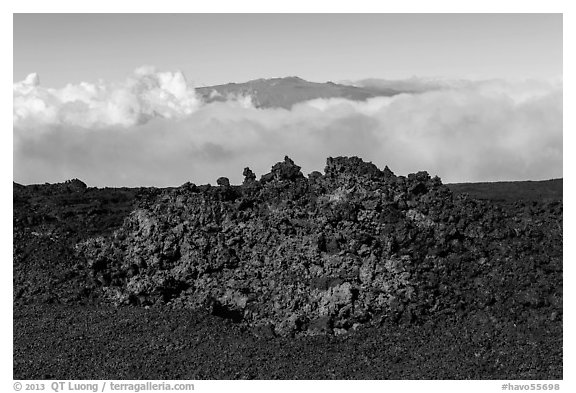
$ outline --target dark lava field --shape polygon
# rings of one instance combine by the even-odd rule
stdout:
[[[184,184],[173,188],[90,188],[78,179],[56,184],[13,186],[13,279],[13,379],[563,379],[563,253],[563,216],[562,181],[444,184],[424,171],[402,177],[354,157],[328,158],[324,173],[314,172],[306,176],[288,156],[259,178],[245,167],[243,185],[230,185],[227,178],[215,179],[217,185]]]

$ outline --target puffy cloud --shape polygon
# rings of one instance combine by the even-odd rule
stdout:
[[[533,79],[512,81],[508,81],[499,79],[483,80],[473,80],[413,77],[412,78],[396,80],[376,79],[373,78],[356,81],[348,81],[350,85],[366,88],[376,91],[383,90],[394,90],[407,93],[420,93],[443,90],[474,90],[494,94],[499,92],[513,97],[520,100],[534,95],[545,94],[551,89],[562,89],[562,80],[556,79],[542,80],[544,79]]]
[[[382,167],[386,164],[399,175],[424,169],[442,177],[445,182],[544,179],[562,176],[562,83],[531,81],[510,83],[504,81],[460,82],[390,97],[379,97],[360,102],[341,99],[318,99],[297,104],[291,109],[258,109],[251,106],[249,97],[235,97],[229,101],[201,104],[181,73],[159,73],[147,68],[139,70],[121,85],[82,84],[57,90],[39,88],[37,77],[32,76],[14,86],[14,180],[25,183],[66,180],[77,176],[91,185],[105,186],[173,186],[189,181],[197,183],[213,182],[220,176],[228,176],[234,184],[242,181],[242,168],[249,165],[258,175],[267,172],[270,166],[288,154],[306,171],[322,170],[327,156],[357,155]]]
[[[83,82],[77,85],[68,85],[61,89],[42,88],[39,84],[39,77],[35,74],[29,75],[24,81],[14,84],[13,90],[14,96],[14,127],[33,127],[47,124],[54,125],[81,126],[86,128],[116,126],[129,127],[144,123],[153,118],[181,118],[189,115],[196,110],[200,102],[195,93],[194,87],[189,84],[182,72],[158,72],[152,67],[140,67],[124,83],[116,85],[101,82],[94,84]]]

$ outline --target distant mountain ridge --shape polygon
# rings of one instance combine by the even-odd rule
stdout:
[[[400,93],[400,91],[386,88],[373,88],[359,87],[329,82],[322,83],[310,82],[296,76],[279,78],[257,79],[242,83],[234,83],[196,88],[196,91],[205,102],[212,102],[225,101],[231,98],[250,96],[254,106],[258,108],[282,108],[289,109],[297,103],[315,99],[342,98],[357,101],[364,101],[370,98],[381,96],[392,96]]]

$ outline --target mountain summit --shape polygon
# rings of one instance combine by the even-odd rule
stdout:
[[[346,85],[329,82],[324,83],[310,82],[296,76],[289,77],[253,80],[243,83],[234,83],[196,88],[197,92],[205,102],[225,101],[230,98],[250,96],[255,107],[262,108],[282,108],[289,109],[297,103],[320,98],[343,98],[357,101],[361,101],[378,96],[392,96],[401,92],[391,89],[373,89]]]

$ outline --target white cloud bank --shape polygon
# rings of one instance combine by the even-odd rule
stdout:
[[[242,168],[249,165],[259,176],[287,154],[303,167],[303,171],[322,170],[327,156],[357,155],[382,167],[387,164],[398,175],[424,169],[443,178],[445,182],[543,179],[562,177],[562,84],[541,81],[508,82],[499,80],[478,82],[435,83],[432,89],[429,81],[411,80],[397,83],[411,86],[410,93],[358,102],[341,99],[319,99],[297,104],[291,109],[255,109],[247,98],[208,104],[202,103],[182,73],[158,72],[149,67],[139,69],[122,84],[89,84],[69,85],[61,89],[47,89],[40,86],[35,74],[14,85],[14,180],[25,184],[60,181],[77,177],[95,186],[176,186],[188,181],[213,184],[218,176],[228,176],[234,184],[242,181]]]
[[[14,84],[14,127],[31,127],[44,124],[60,124],[70,126],[90,127],[123,126],[128,127],[145,123],[153,118],[160,117],[168,119],[185,117],[193,113],[200,104],[193,87],[189,85],[182,72],[156,72],[153,67],[146,66],[138,69],[124,83],[117,85],[108,85],[103,82],[96,84],[83,82],[77,85],[68,85],[61,89],[48,89],[40,87],[38,74],[30,74],[24,81]]]

